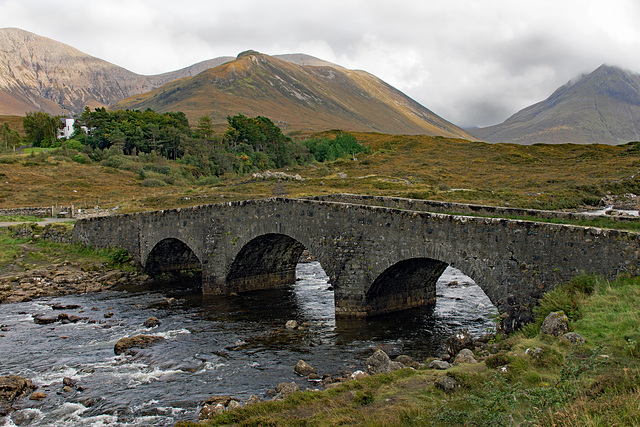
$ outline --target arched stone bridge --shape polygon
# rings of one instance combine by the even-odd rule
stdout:
[[[640,250],[640,237],[637,233],[515,220],[473,217],[314,199],[272,198],[79,220],[74,228],[74,241],[98,247],[121,247],[127,249],[136,262],[150,272],[158,272],[202,267],[202,293],[209,295],[227,294],[292,284],[295,280],[295,267],[305,247],[317,258],[328,275],[334,291],[336,317],[365,317],[435,303],[435,282],[449,264],[472,277],[504,316],[503,326],[508,330],[530,319],[531,309],[544,292],[580,273],[596,273],[611,278],[621,273],[637,273]]]

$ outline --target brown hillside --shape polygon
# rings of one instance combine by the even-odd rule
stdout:
[[[228,115],[243,114],[250,116],[264,115],[283,127],[285,131],[304,130],[318,131],[337,128],[354,131],[371,131],[395,134],[423,134],[474,139],[470,134],[443,119],[405,95],[369,73],[344,69],[336,66],[322,66],[300,65],[249,50],[239,55],[237,59],[201,73],[196,76],[175,81],[148,93],[134,96],[113,105],[112,109],[143,109],[150,108],[160,112],[173,111],[184,111],[192,122],[204,115],[209,115],[216,123],[223,123]]]

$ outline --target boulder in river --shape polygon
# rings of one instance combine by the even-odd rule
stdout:
[[[394,370],[404,368],[403,363],[391,361],[389,357],[385,352],[381,350],[377,350],[373,355],[366,360],[367,371],[370,375],[374,375],[380,373],[385,373],[390,372]]]
[[[147,348],[161,342],[166,340],[162,337],[158,336],[142,335],[136,335],[138,336],[120,338],[114,347],[114,351],[117,356],[123,353],[128,354],[136,354],[130,349],[137,348]]]
[[[158,319],[156,317],[152,316],[153,317],[149,317],[143,324],[144,326],[148,328],[152,328],[158,326],[160,323]]]
[[[12,403],[17,399],[28,395],[37,388],[35,387],[30,380],[16,375],[0,376],[0,416],[6,416],[11,410]]]
[[[57,316],[56,316],[35,315],[34,317],[33,315],[34,322],[37,324],[43,325],[50,324],[57,322],[59,320]]]
[[[295,373],[302,376],[306,376],[314,374],[317,374],[317,370],[303,360],[299,360],[294,369]]]

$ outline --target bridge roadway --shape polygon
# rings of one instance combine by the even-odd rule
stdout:
[[[295,267],[305,247],[319,260],[334,288],[336,317],[366,317],[435,303],[435,283],[448,264],[457,268],[474,279],[502,314],[502,327],[509,330],[531,319],[531,310],[543,293],[581,273],[595,273],[610,278],[622,273],[637,274],[640,251],[640,233],[496,218],[485,218],[367,205],[373,200],[344,195],[347,204],[334,195],[331,200],[274,198],[214,204],[177,209],[78,220],[74,229],[74,241],[98,247],[121,247],[127,249],[134,260],[149,273],[202,268],[202,290],[205,295],[222,295],[288,285],[295,281]],[[414,208],[421,206],[408,199],[394,199]]]

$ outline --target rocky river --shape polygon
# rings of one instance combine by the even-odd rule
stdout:
[[[493,327],[491,319],[496,310],[476,284],[457,270],[447,269],[438,283],[436,308],[420,309],[369,320],[336,321],[334,317],[333,292],[319,262],[298,264],[296,284],[287,289],[256,292],[227,297],[203,298],[196,284],[185,281],[162,285],[126,286],[121,289],[0,304],[0,375],[18,375],[30,379],[37,388],[37,401],[24,397],[14,402],[14,410],[0,421],[9,426],[91,426],[99,425],[122,426],[171,425],[180,420],[196,420],[202,402],[212,395],[231,395],[242,401],[252,395],[262,396],[281,382],[297,382],[301,389],[319,387],[294,373],[294,366],[302,358],[323,374],[337,375],[361,369],[374,348],[383,348],[390,355],[406,354],[420,361],[439,354],[447,337],[460,329],[467,329],[477,337]],[[160,343],[132,354],[115,354],[114,347],[119,339],[141,334],[165,338]],[[294,319],[303,327],[289,331],[284,324]],[[151,316],[158,319],[159,325],[143,325]],[[52,323],[36,322],[40,318],[58,319]]]

